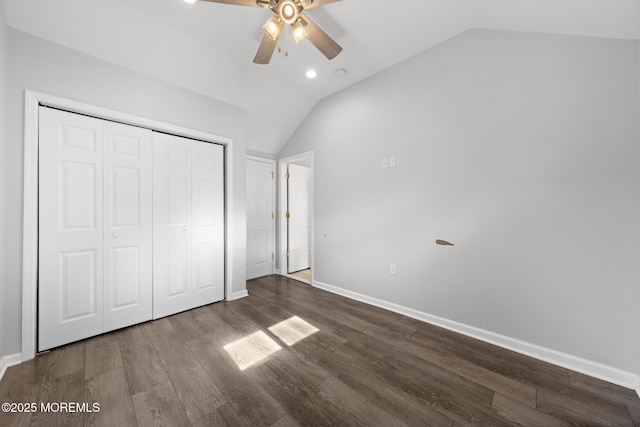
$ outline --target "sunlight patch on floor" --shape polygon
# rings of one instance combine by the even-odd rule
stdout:
[[[289,346],[293,345],[318,331],[315,327],[297,316],[294,316],[268,328],[268,330]]]
[[[230,355],[241,370],[244,370],[261,362],[274,353],[282,348],[263,331],[258,331],[252,334],[228,344],[223,347]]]

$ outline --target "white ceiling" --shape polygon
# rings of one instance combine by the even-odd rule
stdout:
[[[272,13],[263,9],[205,2],[187,4],[179,0],[3,0],[8,26],[248,110],[250,149],[275,154],[319,100],[471,28],[483,28],[630,39],[640,39],[640,0],[344,0],[307,11],[308,15],[345,49],[339,56],[330,62],[306,40],[296,46],[289,36],[287,57],[275,52],[270,65],[255,65],[252,61],[262,37],[262,26]],[[308,68],[316,69],[319,77],[310,81],[303,75]],[[348,70],[346,77],[337,78],[334,71],[340,68]]]

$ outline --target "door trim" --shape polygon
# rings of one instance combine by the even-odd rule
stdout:
[[[314,151],[308,151],[299,154],[279,159],[278,164],[278,175],[279,189],[278,194],[279,198],[278,211],[278,268],[281,275],[310,284],[314,283],[315,272],[314,263],[314,221],[315,217],[314,206]],[[286,178],[287,168],[290,163],[300,162],[304,160],[310,161],[311,173],[311,195],[310,199],[311,221],[310,256],[311,272],[311,281],[305,280],[287,273],[286,263],[287,239],[287,225],[285,215],[287,211],[287,185]]]
[[[225,192],[225,299],[230,300],[240,297],[232,292],[234,258],[232,244],[238,237],[234,235],[233,194],[233,142],[231,138],[194,130],[170,124],[67,99],[30,90],[25,90],[24,159],[23,242],[22,291],[22,362],[31,359],[36,355],[37,321],[37,281],[38,259],[38,156],[39,144],[38,139],[39,117],[38,106],[43,105],[58,108],[71,112],[88,115],[185,137],[224,145]]]
[[[246,160],[255,161],[270,164],[272,167],[275,174],[277,171],[276,164],[276,160],[257,156],[253,155],[246,155]],[[276,182],[275,177],[272,181],[272,199],[271,203],[275,213],[277,213],[277,205]],[[273,254],[277,254],[276,250],[277,246],[277,224],[274,223],[273,231],[272,236],[272,245],[271,249]],[[271,275],[276,271],[275,265],[277,260],[273,259],[271,265]]]

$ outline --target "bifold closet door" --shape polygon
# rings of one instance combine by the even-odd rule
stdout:
[[[152,134],[150,130],[108,122],[104,122],[104,198],[105,202],[104,219],[104,316],[104,331],[106,332],[152,319],[152,188],[152,149],[151,144]]]
[[[162,317],[192,308],[222,300],[224,296],[224,221],[223,150],[222,146],[160,133],[154,133],[153,140],[154,173],[153,228],[154,256],[153,286],[154,318]]]
[[[47,108],[40,108],[39,115],[39,319],[38,346],[40,351],[99,334],[109,330],[150,319],[152,311],[152,287],[151,164],[151,132],[134,127],[110,123],[97,119]]]

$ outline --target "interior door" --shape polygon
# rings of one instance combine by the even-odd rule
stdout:
[[[110,122],[104,122],[104,309],[104,332],[147,321],[152,318],[152,162],[151,140],[152,134],[151,130]]]
[[[224,162],[222,146],[161,133],[153,133],[154,179],[153,214],[153,317],[158,318],[224,299]]]
[[[289,255],[288,260],[287,272],[290,273],[310,268],[311,221],[310,190],[311,192],[311,168],[292,164],[288,164],[288,171],[287,189],[288,193],[288,251]]]
[[[247,279],[273,274],[274,242],[274,223],[275,219],[273,202],[274,170],[274,163],[248,159],[247,166]]]
[[[219,145],[192,140],[190,140],[192,156],[192,199],[193,203],[192,226],[192,267],[193,287],[192,307],[208,304],[224,299],[224,216],[223,147]]]
[[[161,133],[153,133],[153,180],[154,184],[153,211],[153,315],[155,319],[186,310],[191,308],[191,229],[192,225],[191,174],[191,140]]]
[[[38,347],[40,351],[102,333],[104,320],[103,299],[103,122],[96,119],[42,107],[39,111],[39,258],[38,282],[39,332]]]

